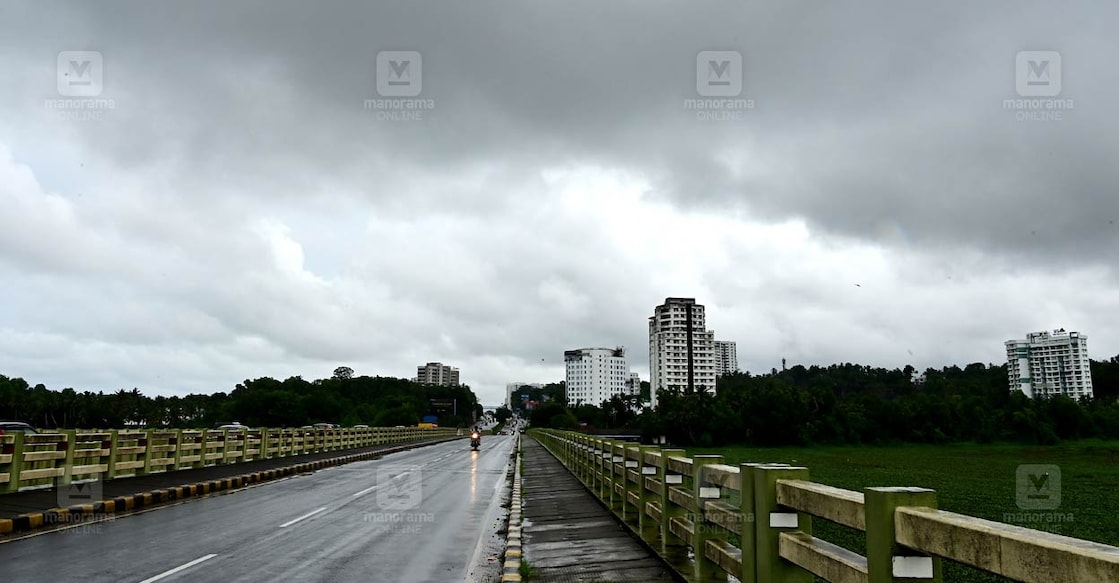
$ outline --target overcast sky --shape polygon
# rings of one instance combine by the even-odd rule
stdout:
[[[879,1],[656,2],[305,2],[301,1],[61,2],[4,0],[0,13],[0,374],[81,390],[140,389],[149,395],[228,391],[243,379],[261,376],[323,378],[343,364],[362,374],[410,377],[427,360],[451,364],[487,405],[502,402],[506,381],[561,381],[565,348],[626,345],[634,369],[648,379],[647,317],[668,296],[697,297],[719,339],[736,340],[742,369],[848,362],[892,367],[1004,362],[1004,341],[1036,330],[1064,328],[1087,334],[1093,359],[1119,355],[1119,143],[1118,6],[1108,1],[955,3]],[[383,119],[402,103],[379,103],[377,55],[383,51],[416,51],[404,87],[426,106],[419,119]],[[706,51],[738,52],[719,73],[742,84],[737,103],[686,104],[714,90]],[[63,51],[97,51],[101,62],[76,57]],[[1057,51],[1025,58],[1026,86],[1019,51]],[[74,103],[95,94],[92,112]],[[1056,92],[1065,110],[1044,101]]]

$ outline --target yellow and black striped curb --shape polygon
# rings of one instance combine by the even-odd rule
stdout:
[[[522,499],[522,480],[520,464],[522,454],[520,449],[522,436],[518,435],[516,446],[517,455],[514,462],[514,476],[511,497],[511,501],[504,562],[501,582],[521,582],[520,565],[523,557],[522,550],[522,520],[523,516]]]
[[[73,505],[65,508],[54,508],[41,512],[22,514],[11,519],[0,519],[0,535],[29,531],[48,526],[86,522],[113,514],[197,496],[244,487],[253,484],[338,465],[378,458],[385,455],[455,439],[451,437],[442,439],[409,444],[373,451],[304,463],[225,478],[212,480],[106,499],[99,502]]]

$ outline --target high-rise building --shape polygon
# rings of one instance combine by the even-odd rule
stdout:
[[[630,396],[639,397],[641,393],[641,382],[639,374],[636,372],[631,372],[626,385],[626,394]]]
[[[1009,383],[1011,390],[1020,390],[1029,397],[1047,397],[1055,395],[1065,395],[1078,400],[1082,397],[1093,397],[1093,392],[1090,365],[1087,347],[1087,337],[1075,332],[1066,332],[1063,328],[1049,332],[1030,333],[1025,340],[1008,340],[1006,344]]]
[[[704,306],[696,303],[694,298],[671,298],[666,298],[664,304],[656,307],[653,316],[649,318],[650,384],[651,405],[656,408],[658,391],[675,387],[683,390],[714,391],[716,378],[714,332],[706,329]]]
[[[564,356],[566,371],[566,397],[569,403],[574,404],[580,402],[597,406],[615,395],[626,393],[630,375],[623,348],[587,348],[565,351]]]
[[[739,371],[736,349],[736,343],[732,341],[720,341],[716,340],[714,343],[715,349],[715,359],[716,375],[719,376],[735,373]]]
[[[445,386],[455,386],[460,384],[460,375],[458,369],[443,364],[438,362],[430,362],[425,365],[421,365],[417,369],[416,383],[429,384]]]

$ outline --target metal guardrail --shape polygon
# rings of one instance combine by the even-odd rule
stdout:
[[[939,510],[935,491],[922,488],[866,488],[861,492],[841,489],[809,481],[809,469],[781,464],[746,463],[730,467],[717,455],[686,456],[685,450],[645,446],[570,432],[536,430],[533,435],[616,514],[690,581],[725,581],[728,573],[744,583],[812,583],[814,576],[834,583],[942,582],[941,559],[949,559],[1019,581],[1034,583],[1094,583],[1119,582],[1119,548]],[[866,533],[866,557],[812,535],[812,517],[819,517]]]
[[[458,429],[408,427],[403,428],[289,429],[205,430],[63,430],[32,435],[17,432],[0,435],[0,495],[34,488],[67,485],[76,481],[106,480],[179,470],[330,451],[338,451],[460,434]]]

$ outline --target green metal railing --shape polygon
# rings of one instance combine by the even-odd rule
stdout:
[[[730,467],[718,454],[687,457],[685,451],[599,438],[575,432],[535,430],[531,433],[607,506],[690,582],[725,581],[730,574],[744,583],[812,583],[815,577],[837,583],[942,582],[941,558],[955,561],[1019,581],[1035,583],[1119,582],[1119,548],[939,510],[935,491],[922,488],[866,488],[859,493],[809,481],[809,469],[782,464],[746,463]],[[866,533],[866,557],[812,535],[813,516]]]

